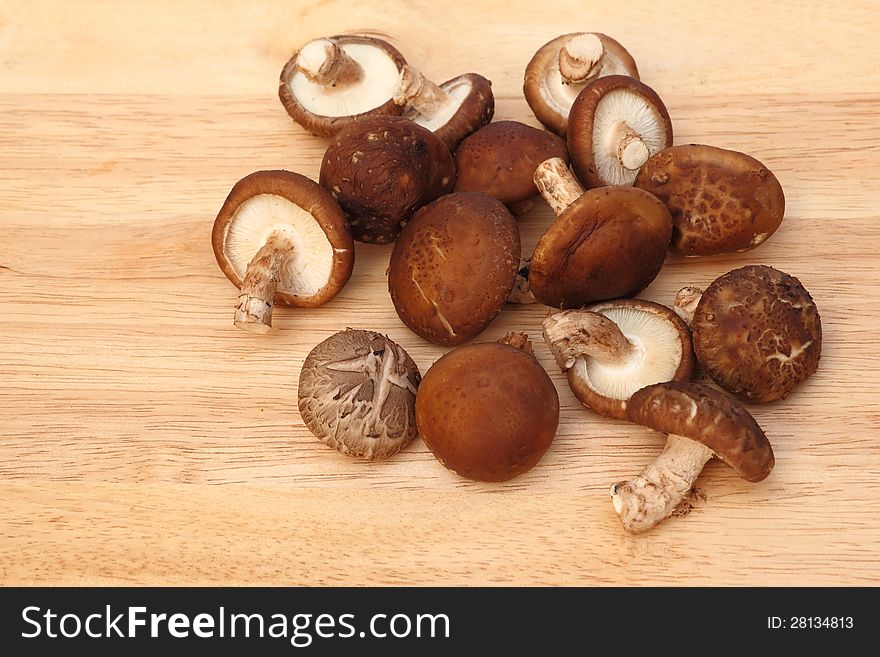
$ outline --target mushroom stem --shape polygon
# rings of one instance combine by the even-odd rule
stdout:
[[[693,320],[694,313],[704,292],[701,288],[688,286],[680,289],[675,296],[674,305],[674,310],[678,316],[690,326]]]
[[[632,533],[638,533],[648,530],[670,516],[691,490],[703,467],[715,455],[708,447],[696,441],[669,433],[666,445],[662,453],[637,476],[627,481],[611,484],[611,496],[615,510],[619,515],[625,530]]]
[[[561,215],[565,209],[580,197],[585,192],[561,158],[551,158],[538,165],[533,178],[536,187],[557,216]]]
[[[234,324],[241,329],[258,333],[266,333],[270,328],[275,294],[281,268],[290,256],[294,245],[291,235],[284,231],[273,231],[264,244],[249,263],[242,283],[234,317]]]
[[[600,38],[591,33],[585,33],[572,38],[559,51],[559,70],[564,83],[568,84],[585,82],[597,76],[602,68],[602,61],[604,53],[604,47]]]
[[[507,299],[507,303],[512,303],[526,305],[536,303],[537,301],[531,291],[529,282],[530,264],[530,259],[521,259],[520,266],[517,272],[514,286]]]
[[[544,337],[557,363],[564,372],[570,369],[580,357],[589,356],[604,364],[618,365],[638,355],[638,348],[626,338],[616,323],[603,314],[584,310],[566,310],[546,317],[543,322]]]
[[[513,347],[530,355],[534,356],[534,353],[531,342],[526,334],[521,332],[509,332],[502,338],[498,340],[498,342]]]
[[[310,42],[301,48],[297,56],[296,66],[297,70],[313,83],[328,87],[343,88],[357,82],[363,78],[364,72],[360,64],[347,54],[342,46],[332,39],[320,38]]]
[[[616,127],[616,131],[612,136],[610,143],[613,149],[612,156],[616,156],[621,166],[630,171],[638,170],[647,160],[651,154],[649,149],[643,140],[641,134],[631,128],[626,122],[620,121]]]
[[[398,87],[393,97],[394,104],[414,109],[422,117],[430,118],[438,114],[448,107],[452,102],[450,95],[438,85],[427,78],[417,69],[405,64],[401,69]]]

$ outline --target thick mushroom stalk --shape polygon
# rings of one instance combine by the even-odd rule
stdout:
[[[292,236],[284,231],[273,231],[249,264],[241,286],[234,317],[234,324],[241,329],[257,333],[267,333],[271,327],[272,312],[276,290],[282,268],[292,253],[294,244]]]
[[[701,443],[670,433],[662,453],[637,476],[627,481],[611,484],[611,495],[614,508],[619,515],[625,530],[631,533],[641,533],[653,527],[671,515],[692,489],[705,464],[714,456],[713,451]]]
[[[600,38],[592,33],[585,33],[572,38],[559,50],[559,70],[564,83],[569,84],[576,84],[583,83],[597,76],[602,69],[604,52],[604,46]]]
[[[619,121],[611,132],[609,140],[610,156],[617,158],[621,166],[630,171],[636,171],[647,161],[652,153],[642,138],[642,134],[632,129],[625,121]]]
[[[690,326],[694,317],[694,313],[698,305],[703,293],[703,289],[696,287],[689,286],[680,289],[675,296],[674,305],[674,310],[678,316]]]
[[[539,164],[534,175],[534,182],[541,194],[557,216],[561,215],[565,209],[580,197],[585,192],[569,169],[562,158],[551,158]]]
[[[551,315],[543,320],[544,337],[561,369],[566,371],[573,367],[578,358],[591,357],[604,364],[615,365],[628,361],[638,356],[639,349],[625,337],[616,323],[601,313],[590,312],[581,310],[566,310]]]
[[[401,67],[398,87],[393,97],[393,101],[400,106],[412,108],[428,120],[442,113],[450,108],[453,102],[448,92],[427,78],[417,69],[408,65]]]
[[[364,77],[364,72],[360,64],[347,54],[344,49],[333,39],[321,38],[312,41],[303,46],[297,56],[296,69],[312,82],[327,87],[343,88],[359,81]]]

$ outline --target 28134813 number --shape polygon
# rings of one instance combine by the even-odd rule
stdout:
[[[767,620],[769,629],[851,629],[855,626],[853,617],[845,616],[836,617],[808,616],[793,616],[788,618],[784,618],[776,616],[770,616]]]

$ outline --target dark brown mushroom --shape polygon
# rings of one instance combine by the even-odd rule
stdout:
[[[633,78],[621,75],[613,75],[596,79],[582,90],[573,104],[569,115],[568,148],[573,170],[580,181],[590,188],[608,185],[632,185],[640,167],[655,153],[673,144],[672,124],[665,105],[653,89]]]
[[[565,142],[555,135],[515,121],[497,121],[484,126],[463,140],[454,154],[457,175],[455,191],[485,193],[496,198],[506,205],[515,216],[521,214],[533,207],[533,198],[539,194],[533,182],[534,171],[541,162],[554,157],[569,161]]]
[[[652,195],[631,187],[607,187],[584,192],[561,160],[551,159],[539,166],[535,173],[535,184],[558,216],[538,242],[531,259],[528,281],[535,298],[545,305],[562,308],[579,308],[587,304],[636,294],[653,281],[663,265],[672,231],[672,220],[666,207]]]
[[[520,261],[520,238],[516,222],[504,205],[494,198],[480,193],[459,192],[444,196],[419,210],[405,227],[396,243],[390,259],[388,286],[394,306],[401,320],[418,335],[434,343],[448,346],[461,344],[477,336],[499,313],[513,287]]]
[[[559,422],[559,400],[552,381],[533,355],[530,342],[524,334],[510,334],[501,341],[468,345],[451,351],[434,363],[425,376],[416,399],[416,418],[419,432],[428,448],[444,466],[469,479],[495,482],[508,480],[533,468],[552,443]]]
[[[402,110],[392,99],[397,88],[400,71],[406,63],[402,55],[389,43],[377,38],[353,35],[338,35],[310,41],[291,57],[282,70],[279,86],[279,97],[287,112],[295,121],[314,134],[321,136],[331,136],[361,117],[383,114],[399,115]]]
[[[272,309],[276,305],[313,307],[322,305],[334,297],[350,278],[354,261],[354,246],[340,207],[328,192],[305,176],[286,171],[261,171],[250,174],[234,185],[215,220],[212,233],[213,250],[221,270],[240,290],[234,321],[237,327],[263,334],[271,328]]]
[[[760,161],[742,153],[710,146],[692,144],[667,148],[651,156],[639,170],[633,185],[655,195],[668,206],[673,220],[673,234],[671,248],[686,256],[716,255],[748,250],[757,247],[776,231],[782,221],[785,207],[785,197],[779,181]]]
[[[419,369],[405,350],[386,336],[374,332],[349,328],[331,336],[316,346],[306,358],[300,374],[298,392],[300,414],[308,429],[322,442],[347,455],[373,460],[387,458],[406,446],[417,434],[415,418],[415,400],[420,381]]]
[[[669,434],[664,451],[635,478],[611,485],[611,494],[614,507],[627,531],[637,533],[648,530],[669,516],[691,490],[706,462],[715,457],[727,464],[742,478],[753,483],[766,479],[773,468],[775,461],[772,448],[763,431],[748,411],[722,392],[704,384],[676,381],[649,386],[633,394],[627,405],[627,416],[630,421]]]
[[[435,134],[403,117],[375,116],[361,119],[340,131],[326,151],[321,165],[320,182],[338,201],[348,217],[353,237],[359,241],[384,244],[395,241],[402,226],[417,209],[452,189],[455,177],[454,162],[448,149]]]
[[[586,84],[600,77],[611,75],[624,75],[639,79],[636,63],[626,49],[618,42],[604,33],[567,33],[554,39],[538,49],[526,68],[523,89],[526,100],[538,120],[551,131],[563,137],[566,135],[569,114],[572,103]]]

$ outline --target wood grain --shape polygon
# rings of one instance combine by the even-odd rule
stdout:
[[[211,3],[179,0],[137,4],[17,2],[0,2],[0,331],[0,584],[877,584],[880,580],[880,351],[879,341],[880,205],[880,69],[870,1],[821,8],[793,2],[675,3],[659,11],[648,1],[614,13],[602,4],[555,2],[537,14],[532,2],[473,2],[451,8],[427,2],[321,2]],[[666,303],[684,283],[704,284],[733,267],[757,261],[797,275],[815,297],[826,338],[819,372],[786,401],[751,408],[773,443],[778,464],[768,481],[750,486],[714,462],[697,482],[708,498],[690,513],[638,538],[623,534],[608,499],[607,484],[637,471],[663,447],[660,434],[592,415],[579,406],[542,343],[535,350],[559,389],[563,418],[556,441],[536,470],[500,486],[467,482],[442,469],[419,441],[388,462],[371,464],[346,459],[317,442],[303,426],[295,406],[298,369],[312,345],[345,325],[387,332],[408,350],[424,372],[443,352],[407,331],[395,314],[384,284],[389,247],[358,245],[355,275],[337,299],[315,311],[278,310],[271,335],[251,336],[231,326],[235,291],[218,269],[210,248],[210,225],[232,183],[255,169],[286,167],[316,178],[324,143],[292,125],[275,96],[278,72],[293,49],[313,36],[355,30],[388,35],[411,61],[439,80],[474,68],[494,81],[498,117],[537,125],[520,93],[522,69],[536,48],[559,33],[580,29],[604,30],[631,48],[645,80],[663,96],[674,122],[677,143],[702,142],[747,151],[773,168],[787,192],[786,220],[776,235],[752,253],[696,260],[672,257],[645,297]],[[481,337],[489,340],[517,328],[538,337],[545,307],[508,307]],[[524,246],[531,249],[551,216],[541,203],[521,220]],[[632,22],[632,15],[651,15],[651,29]]]

